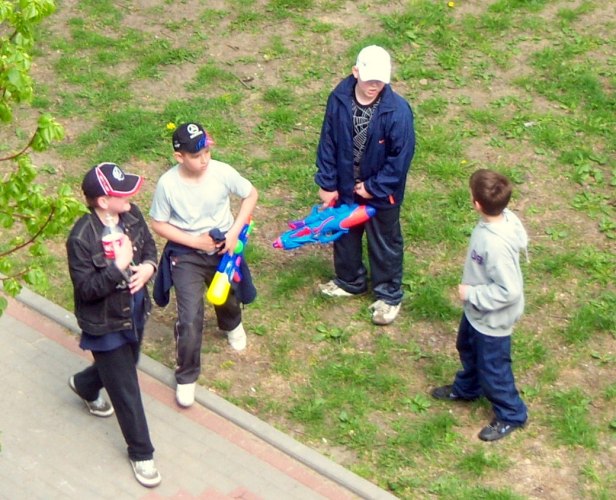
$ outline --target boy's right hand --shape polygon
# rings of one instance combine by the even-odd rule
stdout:
[[[196,243],[195,247],[209,254],[215,253],[224,246],[224,241],[218,244],[208,233],[204,233],[194,238]]]
[[[114,241],[113,245],[115,256],[115,263],[118,268],[122,271],[126,271],[130,265],[133,259],[133,250],[132,243],[128,236],[129,235],[124,234],[120,239]]]
[[[338,191],[326,191],[322,188],[319,188],[319,196],[322,202],[322,208],[327,208],[331,206],[338,200],[339,196]]]

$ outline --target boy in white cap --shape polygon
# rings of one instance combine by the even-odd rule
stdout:
[[[156,487],[162,480],[153,460],[154,447],[151,442],[139,386],[137,367],[146,320],[152,307],[146,286],[156,270],[157,253],[156,245],[140,210],[130,199],[141,188],[142,180],[140,176],[123,172],[117,164],[105,162],[91,168],[84,177],[81,187],[90,210],[75,223],[66,242],[69,270],[74,290],[75,315],[81,329],[80,348],[92,351],[94,363],[69,378],[69,386],[83,401],[90,414],[99,417],[108,417],[115,413],[127,446],[128,456],[137,480],[146,487]],[[113,241],[112,248],[105,248],[102,239],[109,225],[116,227],[122,238]],[[104,399],[100,391],[104,386],[114,406]]]
[[[403,240],[400,224],[400,209],[404,196],[407,174],[414,154],[415,142],[413,114],[409,103],[391,89],[391,57],[383,47],[372,45],[361,50],[350,75],[341,82],[329,96],[317,152],[315,181],[319,188],[319,195],[324,207],[333,204],[369,204],[377,209],[376,215],[364,224],[354,227],[346,234],[334,242],[334,265],[336,277],[320,287],[322,294],[332,297],[345,297],[363,293],[368,289],[368,275],[362,254],[362,237],[366,233],[372,288],[376,300],[371,306],[373,324],[389,325],[398,315],[402,298]]]

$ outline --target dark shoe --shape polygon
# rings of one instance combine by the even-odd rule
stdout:
[[[431,394],[435,399],[453,401],[469,401],[472,399],[466,399],[461,397],[457,395],[453,392],[453,385],[446,385],[444,386],[438,387],[432,390]]]
[[[515,430],[524,426],[523,425],[506,423],[495,419],[493,421],[481,430],[478,436],[481,440],[486,441],[493,441],[498,440],[508,435]]]
[[[80,396],[76,389],[74,381],[74,376],[69,377],[69,386],[73,392],[81,398],[85,404],[90,414],[100,417],[107,417],[111,416],[114,412],[114,410],[110,403],[107,402],[100,394],[96,400],[92,401],[88,401]]]

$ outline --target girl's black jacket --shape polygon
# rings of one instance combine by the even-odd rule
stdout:
[[[80,328],[85,332],[92,335],[99,335],[132,328],[131,303],[131,295],[127,285],[127,274],[116,267],[115,262],[104,257],[102,242],[102,234],[105,226],[91,208],[90,213],[83,215],[73,226],[66,243],[69,270],[74,289],[74,298],[75,314]],[[133,264],[150,263],[156,270],[157,254],[156,245],[141,212],[135,204],[131,204],[131,210],[120,215],[121,226],[132,242],[134,254]],[[151,303],[147,289],[144,287],[145,297],[144,311],[147,316],[151,309]]]

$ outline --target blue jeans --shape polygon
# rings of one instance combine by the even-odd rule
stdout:
[[[473,328],[464,314],[459,327],[456,345],[463,368],[456,375],[452,391],[461,398],[473,399],[484,395],[491,403],[497,420],[516,425],[523,425],[527,419],[527,409],[517,390],[512,369],[511,350],[511,336],[499,337],[484,335]]]

